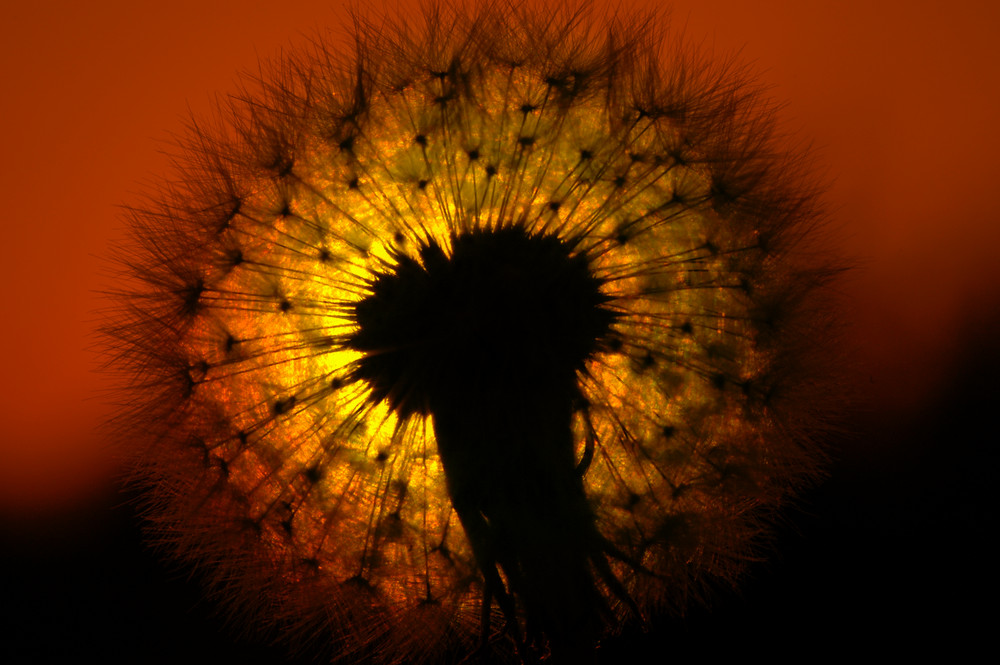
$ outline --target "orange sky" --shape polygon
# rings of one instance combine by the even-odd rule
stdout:
[[[238,71],[253,68],[259,56],[272,56],[325,26],[337,26],[347,15],[338,2],[287,1],[281,3],[176,1],[139,7],[133,2],[97,0],[90,4],[62,1],[5,9],[0,58],[6,98],[0,107],[6,240],[0,247],[0,269],[7,292],[0,341],[7,354],[0,398],[0,515],[35,510],[54,510],[106,488],[111,466],[95,428],[112,410],[103,404],[91,333],[102,301],[93,291],[113,283],[100,272],[108,243],[122,234],[116,206],[129,201],[168,167],[163,150],[188,113],[206,114],[214,93],[231,91]],[[783,107],[784,127],[816,145],[817,160],[833,182],[826,197],[835,234],[858,267],[844,286],[857,364],[854,377],[873,414],[903,419],[934,402],[934,389],[957,355],[963,339],[1000,307],[1000,202],[993,179],[1000,174],[1000,64],[995,45],[1000,9],[995,3],[902,1],[815,3],[780,0],[739,1],[674,2],[673,23],[692,42],[725,55],[742,48],[741,58],[752,62]]]

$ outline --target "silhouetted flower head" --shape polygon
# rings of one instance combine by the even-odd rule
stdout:
[[[821,393],[814,360],[825,318],[815,293],[829,270],[802,257],[817,217],[812,189],[771,137],[770,109],[738,68],[710,68],[665,42],[653,22],[501,4],[469,10],[429,8],[420,23],[358,20],[353,52],[322,44],[276,62],[221,111],[218,127],[196,122],[180,146],[178,176],[130,212],[133,241],[118,253],[131,278],[108,330],[133,403],[119,421],[156,533],[182,557],[196,561],[250,618],[332,644],[336,657],[415,662],[463,656],[531,660],[547,653],[578,663],[600,638],[657,613],[682,610],[712,580],[732,580],[755,551],[766,517],[815,467]]]

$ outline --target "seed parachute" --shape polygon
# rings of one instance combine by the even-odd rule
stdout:
[[[733,581],[759,548],[769,515],[817,468],[824,410],[825,285],[834,270],[809,250],[819,221],[814,190],[796,158],[777,149],[769,106],[739,67],[711,67],[672,44],[651,17],[597,16],[596,10],[498,3],[468,9],[432,4],[418,18],[356,18],[352,50],[322,42],[265,67],[209,122],[195,122],[179,145],[176,174],[129,211],[131,238],[115,253],[124,284],[105,328],[112,367],[122,374],[126,406],[115,422],[134,482],[143,489],[152,535],[179,557],[197,564],[247,622],[278,628],[290,641],[322,641],[337,662],[592,662],[601,639],[661,614],[681,612],[711,584]]]

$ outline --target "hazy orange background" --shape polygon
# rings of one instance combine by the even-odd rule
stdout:
[[[168,167],[169,132],[180,130],[189,111],[200,116],[211,110],[213,95],[233,90],[236,73],[299,43],[322,28],[342,25],[348,14],[337,2],[54,2],[8,7],[2,12],[6,35],[0,46],[4,101],[0,105],[4,229],[0,265],[5,290],[0,341],[4,355],[0,408],[0,513],[7,516],[57,511],[107,490],[112,466],[95,428],[109,411],[102,400],[91,331],[103,300],[94,292],[113,283],[102,273],[102,254],[122,233],[117,206],[130,200]],[[817,158],[832,182],[826,197],[836,237],[859,267],[844,286],[857,361],[856,384],[876,419],[903,419],[934,403],[935,389],[957,355],[964,331],[989,323],[1000,302],[1000,203],[995,179],[1000,175],[1000,59],[996,51],[1000,6],[990,2],[847,1],[821,4],[786,0],[737,1],[673,2],[672,23],[691,43],[752,62],[783,107],[784,127],[815,145]]]
[[[874,652],[926,654],[923,639],[937,639],[951,649],[993,646],[993,598],[983,596],[992,570],[996,452],[995,411],[1000,399],[1000,7],[994,2],[732,0],[684,0],[673,3],[673,25],[688,41],[723,56],[740,50],[781,102],[784,127],[815,146],[816,160],[832,182],[826,196],[835,241],[858,266],[843,286],[852,353],[851,391],[859,405],[837,439],[830,479],[803,498],[804,509],[787,513],[771,562],[756,566],[735,595],[649,636],[678,662],[745,659],[756,651],[770,662],[798,662],[810,651]],[[123,236],[118,209],[168,170],[170,133],[180,131],[190,112],[201,117],[212,109],[215,94],[233,91],[237,73],[348,19],[341,0],[174,0],[156,3],[63,0],[2,8],[0,50],[0,165],[1,237],[0,412],[0,662],[78,661],[83,653],[104,662],[272,662],[284,654],[227,634],[196,577],[170,567],[144,548],[135,513],[115,492],[112,463],[97,427],[109,414],[91,332],[103,301],[96,291],[114,284],[102,271],[109,244]],[[645,8],[659,2],[621,2]]]

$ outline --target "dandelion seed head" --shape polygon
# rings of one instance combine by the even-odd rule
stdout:
[[[713,580],[733,580],[754,553],[767,516],[815,468],[818,386],[807,352],[823,319],[813,297],[828,267],[804,268],[792,259],[817,218],[810,186],[774,148],[767,106],[739,74],[664,54],[655,28],[617,16],[601,31],[585,11],[565,11],[546,22],[528,5],[500,4],[467,10],[433,6],[420,27],[358,19],[353,54],[322,44],[277,63],[224,108],[219,129],[195,125],[182,147],[178,178],[131,212],[133,243],[120,254],[139,286],[122,293],[116,319],[107,325],[136,406],[120,418],[138,479],[147,485],[153,529],[182,557],[200,563],[243,612],[294,635],[327,635],[337,657],[419,662],[476,652],[526,661],[550,651],[565,658],[627,624],[686,607]]]

